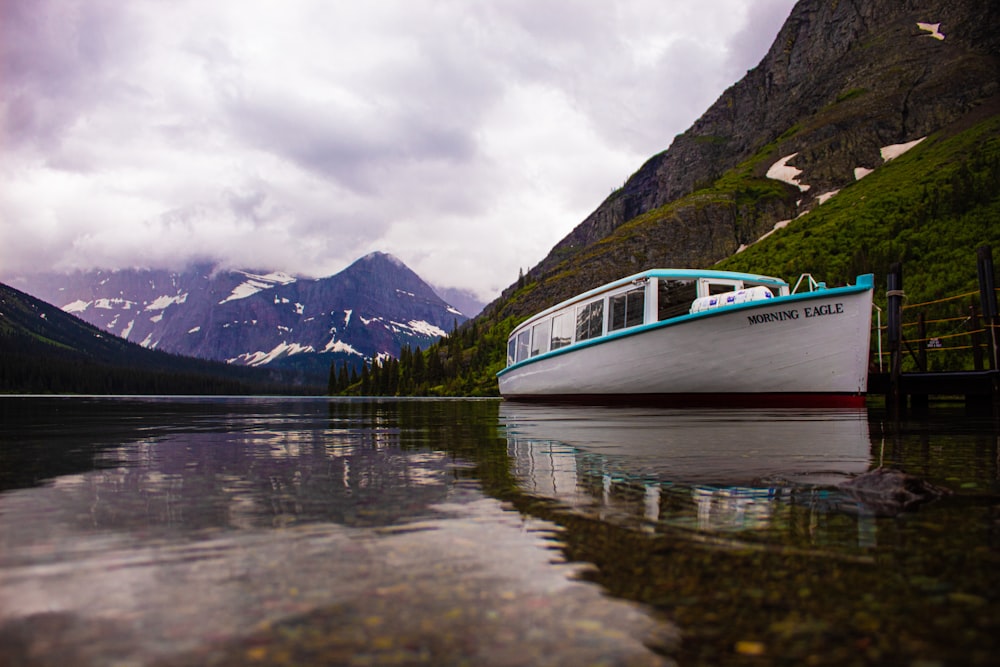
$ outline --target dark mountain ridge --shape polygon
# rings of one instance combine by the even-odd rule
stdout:
[[[0,392],[33,393],[216,394],[287,393],[315,393],[320,386],[305,384],[292,373],[242,367],[204,361],[147,349],[101,330],[47,303],[0,282]]]

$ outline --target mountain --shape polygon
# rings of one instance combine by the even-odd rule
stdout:
[[[838,2],[803,0],[795,6],[761,63],[725,92],[687,131],[676,137],[668,149],[652,157],[527,273],[527,281],[545,283],[511,312],[522,315],[610,279],[655,266],[709,266],[733,255],[788,220],[796,220],[935,133],[956,127],[995,102],[1000,86],[1000,5],[993,0],[952,0]],[[507,302],[517,287],[512,284],[499,301]]]
[[[323,386],[297,384],[293,375],[287,372],[241,367],[187,358],[147,349],[107,333],[51,305],[0,282],[0,392],[31,393],[212,394],[287,393],[317,393]]]
[[[450,288],[433,286],[434,291],[444,300],[462,313],[466,318],[470,319],[478,315],[482,310],[486,304],[480,300],[478,296],[470,290],[458,288]]]
[[[181,272],[140,269],[83,272],[70,275],[38,275],[26,279],[27,291],[104,330],[150,349],[234,364],[298,369],[315,377],[326,377],[331,362],[344,360],[352,365],[381,356],[398,357],[403,346],[424,348],[467,319],[437,296],[432,289],[401,261],[386,253],[371,253],[334,276],[318,279],[305,279],[278,272],[222,270],[200,265]]]
[[[566,298],[617,278],[652,267],[714,267],[776,275],[792,280],[805,271],[830,284],[842,284],[859,273],[873,272],[881,285],[890,262],[902,261],[915,268],[908,279],[907,298],[915,303],[975,289],[974,249],[983,242],[1000,248],[1000,12],[996,0],[802,0],[796,4],[761,63],[723,93],[691,127],[643,165],[519,280],[459,331],[465,347],[440,346],[434,350],[454,373],[444,384],[449,393],[496,393],[495,373],[503,366],[505,336],[517,322]]]

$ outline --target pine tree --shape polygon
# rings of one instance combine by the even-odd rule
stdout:
[[[340,393],[340,386],[337,380],[337,370],[336,372],[337,362],[331,360],[330,365],[330,376],[326,383],[326,392],[329,397]]]
[[[352,384],[350,374],[349,376],[347,360],[345,360],[341,365],[338,377],[338,393],[342,393]]]
[[[424,355],[418,346],[413,357],[411,377],[414,387],[418,388],[425,382],[425,362]]]
[[[363,361],[362,363],[361,380],[361,395],[366,396],[371,394],[372,383],[371,380],[371,373],[367,362]]]

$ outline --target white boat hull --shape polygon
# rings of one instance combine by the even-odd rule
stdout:
[[[652,397],[722,398],[735,395],[824,396],[863,397],[867,390],[872,296],[872,289],[839,288],[725,308],[643,327],[633,333],[536,357],[503,370],[498,377],[501,395],[513,399],[562,399]]]

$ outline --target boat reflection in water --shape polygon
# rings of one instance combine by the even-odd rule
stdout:
[[[751,410],[661,409],[640,407],[547,405],[505,402],[499,407],[514,471],[524,492],[554,499],[574,510],[594,513],[602,518],[640,524],[649,531],[666,524],[704,531],[734,531],[785,527],[803,517],[790,515],[793,507],[836,507],[836,485],[870,469],[871,446],[865,409],[759,409]],[[855,530],[865,531],[860,518]]]

